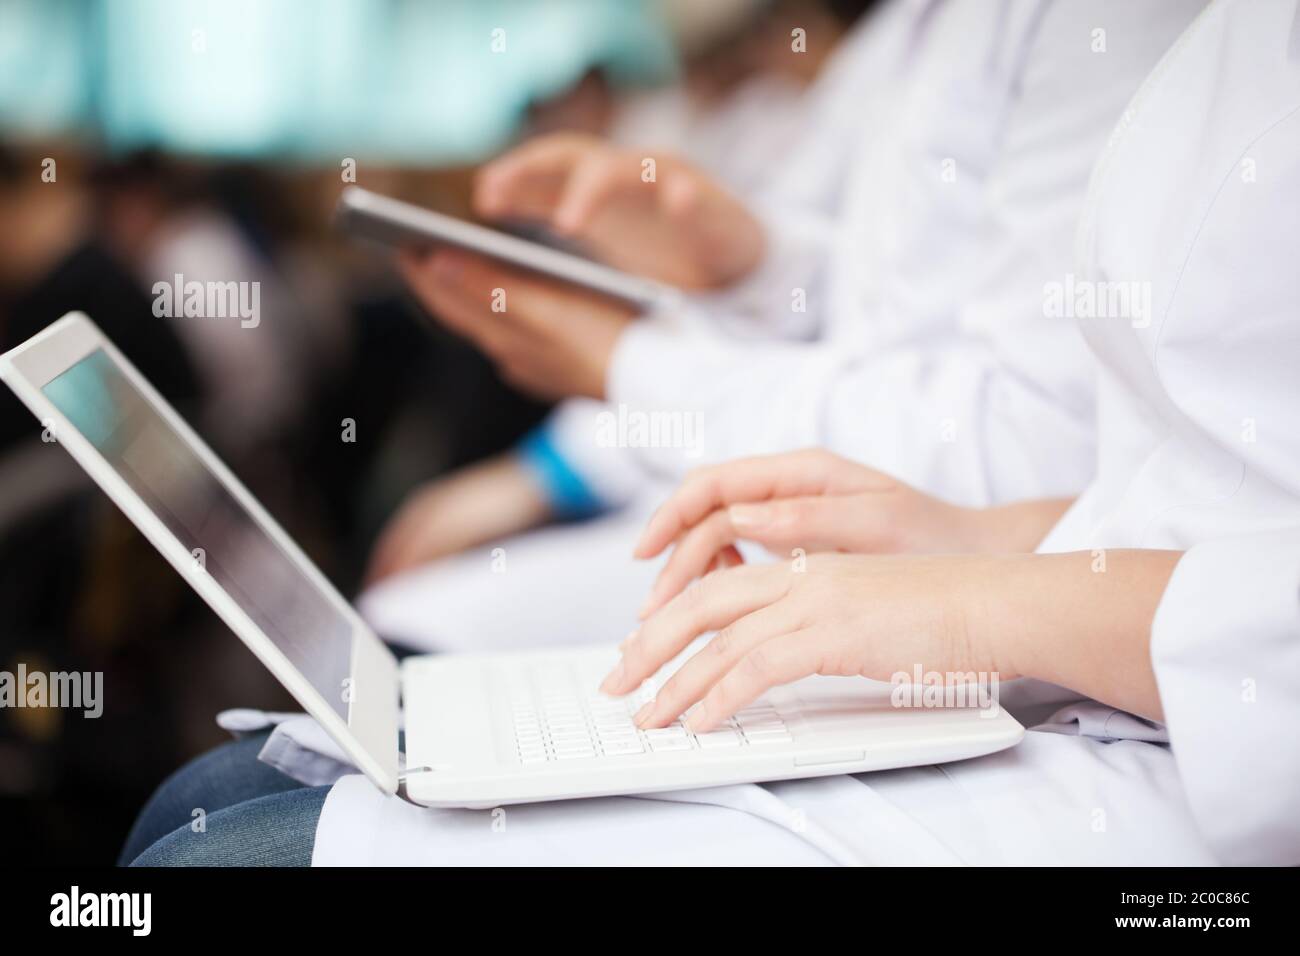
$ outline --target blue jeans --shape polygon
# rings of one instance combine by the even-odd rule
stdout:
[[[316,827],[329,787],[307,787],[256,759],[268,735],[264,734],[228,743],[192,761],[163,783],[143,808],[120,854],[119,865],[148,866],[308,866],[311,860]]]

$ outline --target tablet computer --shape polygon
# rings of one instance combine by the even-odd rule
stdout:
[[[609,296],[647,310],[672,303],[681,293],[671,286],[617,270],[582,257],[366,190],[357,186],[348,186],[341,193],[336,212],[337,225],[351,235],[394,246],[416,248],[447,245],[493,258],[505,263],[559,279]]]

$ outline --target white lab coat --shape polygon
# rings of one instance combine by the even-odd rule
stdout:
[[[1096,478],[1044,543],[1043,550],[1136,547],[1188,549],[1169,584],[1153,627],[1152,658],[1185,791],[1198,825],[1220,860],[1242,863],[1300,864],[1300,828],[1294,813],[1300,783],[1300,512],[1300,275],[1294,262],[1300,239],[1300,22],[1294,0],[1216,4],[1184,35],[1134,101],[1100,160],[1079,234],[1080,275],[1103,281],[1148,280],[1154,309],[1148,326],[1100,316],[1079,323],[1103,367],[1099,389],[1099,470]]]
[[[810,96],[815,134],[774,177],[759,203],[771,242],[767,263],[739,289],[678,314],[640,322],[620,339],[609,378],[610,404],[633,412],[698,413],[701,441],[684,448],[631,449],[598,442],[601,402],[565,402],[551,420],[550,435],[561,454],[605,502],[632,504],[630,515],[523,536],[397,578],[361,601],[380,633],[422,648],[507,647],[527,642],[510,614],[493,616],[499,582],[486,574],[494,547],[555,555],[549,576],[539,568],[533,632],[587,642],[619,637],[632,626],[649,572],[626,561],[642,518],[688,469],[706,462],[820,444],[952,501],[977,505],[1031,497],[1077,494],[1093,472],[1093,365],[1072,323],[1043,317],[1044,285],[1068,274],[1092,161],[1141,79],[1200,8],[1200,0],[984,0],[959,3],[895,0],[850,34]],[[454,621],[428,596],[451,593]],[[793,289],[806,293],[807,312],[791,311]],[[1105,29],[1105,52],[1095,52],[1097,29]]]
[[[1300,338],[1295,320],[1300,284],[1292,259],[1300,233],[1300,11],[1295,0],[1216,0],[1184,34],[1142,87],[1097,165],[1080,234],[1080,280],[1111,281],[1141,277],[1152,284],[1153,322],[1139,329],[1124,319],[1085,319],[1080,323],[1103,366],[1098,477],[1045,543],[1046,550],[1145,546],[1185,548],[1152,625],[1152,657],[1168,724],[1162,729],[1085,699],[1061,708],[1009,752],[954,764],[865,775],[482,811],[426,811],[384,797],[355,773],[342,777],[327,798],[317,835],[315,863],[1109,863],[1180,864],[1212,862],[1300,864],[1300,832],[1294,812],[1300,792],[1300,543]],[[1027,720],[1055,696],[1047,685],[1017,681],[1003,693],[1004,705]]]

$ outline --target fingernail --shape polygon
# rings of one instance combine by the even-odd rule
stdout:
[[[643,728],[655,706],[655,701],[649,701],[637,710],[633,717],[633,721],[639,728]]]
[[[728,516],[732,524],[739,527],[753,527],[765,524],[770,520],[771,510],[769,506],[761,504],[733,504],[728,509]]]
[[[626,668],[624,662],[620,661],[616,666],[606,677],[600,686],[599,690],[603,693],[610,694],[616,693],[623,681],[626,672]]]

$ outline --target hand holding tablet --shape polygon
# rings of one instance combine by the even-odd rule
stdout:
[[[680,296],[679,291],[664,284],[616,270],[584,258],[353,186],[347,186],[341,194],[336,213],[336,222],[349,234],[393,246],[418,248],[445,245],[482,255],[501,262],[558,279],[612,297],[646,311],[672,303]]]

